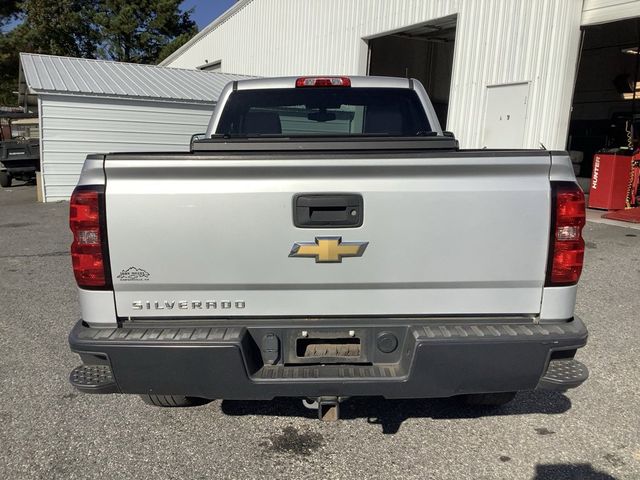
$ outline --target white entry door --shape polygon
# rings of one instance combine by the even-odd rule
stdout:
[[[527,113],[527,108],[529,89],[529,83],[517,83],[487,87],[487,106],[484,127],[483,146],[489,148],[523,148]]]

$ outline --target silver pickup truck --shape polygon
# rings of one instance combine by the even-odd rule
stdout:
[[[83,363],[71,372],[71,383],[83,392],[140,394],[149,404],[180,407],[214,399],[270,399],[283,396],[301,398],[325,419],[338,419],[340,401],[355,396],[414,398],[464,396],[471,404],[498,405],[511,400],[517,391],[574,388],[586,380],[589,371],[573,356],[587,342],[587,329],[573,311],[583,260],[584,199],[567,153],[542,150],[461,150],[451,134],[442,131],[423,85],[412,79],[361,77],[305,77],[237,81],[225,87],[203,140],[193,142],[189,153],[121,153],[88,156],[70,204],[73,267],[79,290],[82,315],[70,334],[70,346]]]

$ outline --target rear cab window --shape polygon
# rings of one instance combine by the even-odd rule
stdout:
[[[226,103],[215,133],[228,136],[279,136],[283,137],[302,136],[403,136],[410,137],[429,134],[432,130],[421,102],[414,90],[399,88],[356,88],[315,87],[311,88],[297,88],[240,90],[232,92]]]

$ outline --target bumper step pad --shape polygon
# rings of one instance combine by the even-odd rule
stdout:
[[[559,359],[555,360],[551,360],[545,374],[541,379],[537,389],[561,391],[580,386],[588,378],[589,374],[587,367],[580,362],[574,359]]]
[[[335,365],[286,366],[269,366],[265,365],[252,376],[253,381],[289,380],[326,379],[352,380],[359,379],[392,380],[397,380],[405,377],[406,374],[400,367],[392,365],[379,366],[371,365],[363,366],[353,365],[347,366]]]
[[[73,369],[70,375],[70,383],[79,390],[86,393],[117,393],[119,392],[112,373],[111,367],[107,365],[82,365]]]

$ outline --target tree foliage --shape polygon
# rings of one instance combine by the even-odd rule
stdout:
[[[191,18],[192,10],[183,12],[179,8],[182,0],[0,0],[0,104],[16,104],[16,96],[12,93],[17,88],[19,52],[25,52],[89,58],[103,58],[112,60],[141,63],[155,63],[165,58],[187,41],[197,32],[197,27]],[[17,20],[18,24],[8,31],[7,27]]]
[[[15,104],[15,96],[12,92],[17,88],[17,76],[18,68],[17,59],[18,57],[15,48],[14,39],[12,34],[4,30],[7,25],[12,21],[16,19],[20,12],[17,0],[0,0],[0,104]]]
[[[13,91],[17,90],[18,82],[18,55],[14,53],[15,51],[13,47],[12,37],[6,33],[0,32],[0,105],[15,105],[17,98]]]
[[[24,15],[24,22],[15,28],[15,33],[18,38],[22,51],[55,55],[79,57],[91,57],[95,55],[99,39],[97,32],[91,21],[98,1],[91,0],[25,0],[20,4]]]
[[[120,61],[142,63],[153,63],[157,61],[164,50],[175,41],[184,42],[184,38],[189,38],[197,32],[197,28],[190,16],[192,11],[180,12],[179,6],[182,0],[104,0],[100,2],[95,22],[99,29],[103,43],[101,47],[101,51],[104,57]]]

